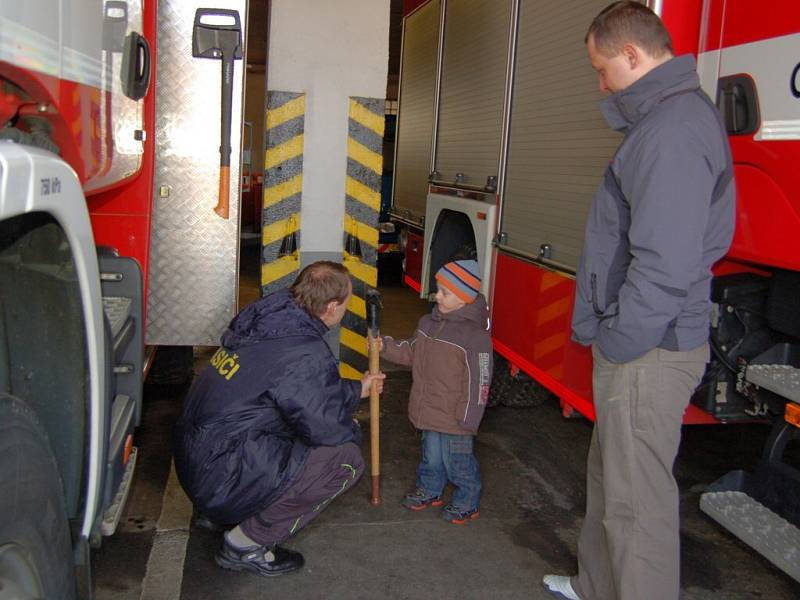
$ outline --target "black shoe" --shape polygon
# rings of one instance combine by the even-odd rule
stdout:
[[[195,512],[193,520],[193,525],[198,528],[215,532],[224,531],[230,528],[230,527],[224,525],[211,520],[205,513]]]
[[[300,553],[276,545],[268,546],[251,546],[244,548],[236,548],[224,540],[222,548],[215,557],[216,563],[223,568],[233,570],[247,570],[262,576],[270,577],[282,575],[302,568],[304,564],[304,558]]]

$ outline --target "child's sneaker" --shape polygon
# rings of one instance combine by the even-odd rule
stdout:
[[[402,505],[407,508],[414,511],[420,511],[430,506],[437,507],[442,506],[443,502],[440,496],[428,494],[420,489],[418,488],[413,492],[406,495],[402,501]]]
[[[477,508],[472,510],[463,510],[451,505],[447,505],[442,510],[442,515],[443,519],[451,523],[460,525],[465,524],[469,521],[477,519],[479,516],[479,512]]]

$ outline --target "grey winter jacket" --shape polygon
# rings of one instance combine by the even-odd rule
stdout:
[[[485,410],[492,373],[492,344],[489,328],[489,311],[484,298],[480,293],[475,301],[453,312],[442,314],[435,307],[431,314],[422,317],[414,334],[409,340],[396,340],[388,336],[383,338],[382,357],[392,362],[411,367],[413,379],[408,412],[410,421],[418,429],[458,435],[474,435],[477,431]]]
[[[625,135],[594,197],[586,227],[585,242],[577,274],[577,286],[572,325],[574,339],[583,345],[596,344],[608,359],[620,363],[630,361],[657,347],[678,352],[697,348],[707,340],[709,327],[711,266],[725,254],[733,236],[735,212],[735,189],[730,150],[718,110],[700,89],[693,56],[676,57],[659,66],[627,88],[607,98],[601,108],[610,126]]]

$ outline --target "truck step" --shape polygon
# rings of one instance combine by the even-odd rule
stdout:
[[[113,338],[116,339],[126,321],[131,314],[132,302],[130,298],[110,296],[103,296],[103,306],[105,314],[109,321],[111,327]]]
[[[101,534],[104,536],[110,536],[115,532],[122,514],[124,510],[130,491],[138,453],[138,449],[135,445],[131,450],[128,462],[121,482],[112,502],[104,514],[101,526]]]
[[[783,364],[750,364],[746,370],[746,380],[752,383],[777,394],[787,399],[800,403],[800,368],[796,368],[792,366]]]
[[[700,509],[796,580],[800,581],[800,529],[787,521],[743,492],[733,491],[703,492],[700,501]]]

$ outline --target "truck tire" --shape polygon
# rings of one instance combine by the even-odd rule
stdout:
[[[511,375],[509,362],[499,354],[494,353],[494,370],[487,405],[491,407],[499,405],[517,408],[537,407],[553,395],[543,386],[524,372],[520,371],[515,375]]]
[[[0,393],[0,476],[5,492],[0,495],[0,597],[74,599],[76,590],[71,541],[61,480],[46,434],[32,410],[22,401],[7,394]]]
[[[187,385],[192,382],[194,357],[192,346],[159,346],[156,351],[155,358],[145,381],[147,385]]]
[[[487,407],[493,407],[501,404],[503,399],[507,392],[511,381],[508,363],[505,358],[494,352],[494,369],[487,402]]]
[[[511,388],[501,401],[505,406],[521,408],[537,407],[544,403],[552,394],[543,386],[524,372],[520,371],[512,380]]]

